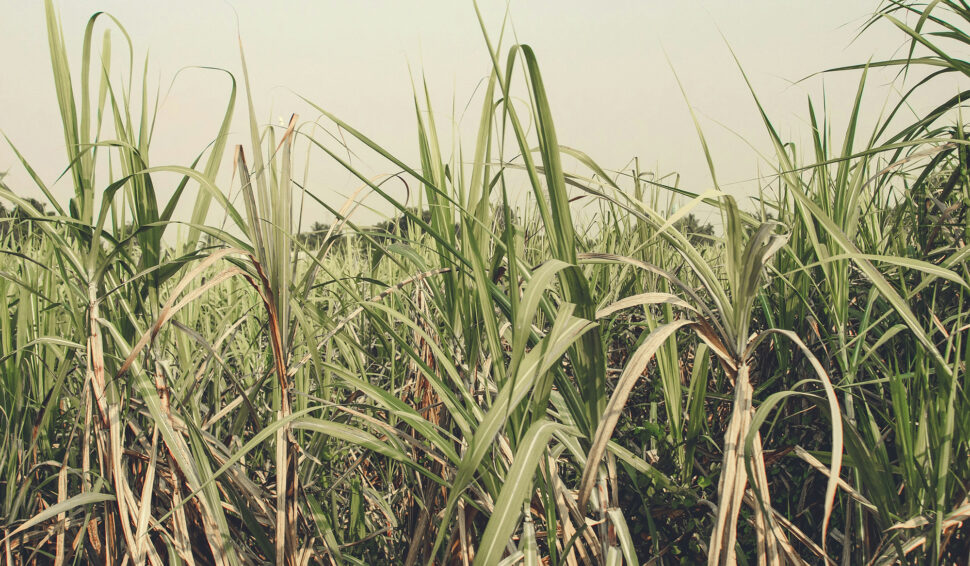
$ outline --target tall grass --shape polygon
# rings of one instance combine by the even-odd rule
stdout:
[[[762,110],[775,170],[752,203],[741,203],[717,185],[699,194],[638,169],[608,172],[585,153],[559,144],[549,100],[534,51],[481,28],[490,56],[474,148],[444,149],[426,83],[413,89],[419,162],[411,165],[308,98],[305,107],[317,120],[264,128],[256,115],[241,51],[249,147],[226,147],[237,101],[236,76],[213,142],[186,167],[150,163],[154,103],[147,80],[135,81],[132,42],[118,21],[97,13],[85,26],[80,77],[73,77],[56,8],[46,1],[47,32],[73,198],[62,204],[17,153],[47,203],[21,197],[28,188],[0,186],[0,194],[13,208],[0,223],[0,299],[10,316],[0,319],[0,551],[6,564],[616,564],[959,563],[968,559],[970,409],[963,383],[968,359],[968,189],[960,95],[909,123],[900,118],[910,96],[947,73],[969,73],[962,57],[970,11],[960,2],[888,3],[873,18],[896,25],[914,45],[910,57],[841,69],[861,73],[846,132],[835,137],[825,115],[809,104],[811,146],[807,150],[781,138]],[[858,129],[869,111],[860,102],[872,71],[895,66],[915,76],[923,65],[932,69],[870,133]],[[332,158],[360,181],[360,187],[340,209],[327,203],[293,161],[304,153]],[[384,229],[359,226],[353,214],[371,194],[396,211]],[[348,160],[341,138],[387,163],[388,176],[369,179]],[[300,234],[302,204],[308,198],[327,208],[335,221],[312,235]],[[422,191],[425,211],[392,199],[386,184],[402,181]],[[719,233],[696,225],[702,209],[722,216]],[[513,210],[510,191],[524,185],[532,192],[525,209]],[[119,58],[129,63],[124,85],[113,80]],[[205,223],[211,211],[232,224],[227,230]],[[161,187],[162,172],[180,177],[174,187]],[[579,221],[577,199],[596,213]],[[175,223],[189,224],[186,238],[172,236]],[[222,186],[218,171],[229,166],[233,181]],[[318,136],[321,127],[339,129],[344,136]],[[194,210],[187,221],[174,214],[191,204]]]

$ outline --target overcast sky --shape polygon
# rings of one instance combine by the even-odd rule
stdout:
[[[673,79],[676,70],[709,138],[720,179],[739,194],[750,194],[754,183],[742,183],[767,170],[753,149],[770,150],[755,107],[727,46],[735,51],[782,136],[808,141],[806,97],[827,94],[829,112],[838,128],[851,106],[859,74],[843,73],[792,83],[820,70],[890,55],[904,43],[904,36],[886,23],[852,41],[878,3],[871,0],[626,0],[594,1],[510,0],[511,19],[519,41],[533,46],[539,58],[561,143],[584,150],[606,168],[622,168],[636,155],[645,169],[682,173],[682,185],[697,192],[710,188],[710,179],[685,100]],[[137,68],[149,50],[149,80],[163,92],[151,158],[152,165],[189,163],[215,134],[226,102],[227,80],[214,72],[186,72],[165,95],[174,74],[187,65],[224,67],[240,76],[234,7],[238,15],[260,119],[268,121],[297,112],[309,119],[315,114],[290,92],[300,93],[412,161],[416,153],[410,69],[427,76],[440,129],[450,129],[449,117],[460,114],[490,66],[472,3],[460,0],[232,1],[169,0],[165,2],[74,0],[58,3],[75,73],[79,68],[81,38],[89,15],[102,9],[119,18],[135,41]],[[53,181],[66,165],[49,60],[42,1],[1,0],[0,47],[4,62],[0,90],[0,129],[14,141],[47,183]],[[315,193],[336,205],[350,188],[347,177],[325,167],[311,177]],[[9,170],[8,183],[21,192],[37,196],[8,147],[0,145],[0,171]],[[875,120],[890,92],[887,76],[869,87],[867,121]],[[505,1],[481,0],[488,26],[496,36],[506,7]],[[462,125],[474,129],[480,106],[477,98]],[[372,171],[393,172],[393,167],[364,155]],[[66,198],[72,189],[63,179],[56,193]],[[233,129],[244,134],[247,122],[241,114]],[[171,189],[160,187],[163,199]]]

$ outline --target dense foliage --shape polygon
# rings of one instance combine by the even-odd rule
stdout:
[[[505,57],[482,26],[492,58],[474,148],[442,150],[425,90],[415,96],[420,164],[407,164],[323,108],[306,103],[321,119],[277,129],[257,123],[241,61],[252,146],[226,149],[237,101],[235,78],[219,132],[190,166],[150,165],[153,104],[147,83],[113,84],[111,31],[120,24],[96,14],[85,29],[81,74],[72,76],[60,23],[48,0],[47,26],[73,199],[61,203],[22,159],[46,202],[18,197],[28,188],[0,186],[0,301],[8,315],[0,318],[0,555],[6,564],[499,564],[966,563],[970,549],[970,402],[964,385],[970,350],[967,141],[959,113],[963,92],[907,124],[900,116],[912,92],[926,92],[943,76],[969,73],[970,9],[960,0],[886,4],[872,19],[892,21],[913,45],[907,57],[837,71],[859,73],[859,96],[841,137],[810,104],[812,146],[803,149],[780,138],[762,111],[776,166],[757,197],[740,205],[718,186],[700,195],[639,170],[606,172],[585,153],[559,145],[538,64],[527,45],[513,46]],[[360,179],[361,187],[341,209],[330,208],[291,164],[298,148],[334,159]],[[871,133],[858,129],[868,71],[879,66],[906,70],[913,86]],[[356,170],[337,141],[310,135],[324,121],[388,164],[389,176],[374,180]],[[369,193],[396,211],[385,224],[357,226],[358,199]],[[422,192],[418,209],[391,199],[383,183],[403,181]],[[302,228],[301,203],[312,198],[331,210],[329,220]],[[525,210],[508,204],[517,190],[532,191]],[[219,181],[226,167],[233,167],[233,187]],[[158,184],[174,172],[182,180],[173,187]],[[597,213],[579,221],[579,205]]]

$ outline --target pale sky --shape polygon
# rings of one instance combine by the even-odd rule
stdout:
[[[852,104],[859,74],[839,73],[793,83],[819,70],[888,56],[903,45],[905,37],[886,21],[853,42],[854,35],[879,3],[872,0],[612,0],[605,2],[510,0],[510,14],[519,41],[532,45],[539,59],[561,143],[587,151],[606,169],[621,168],[637,155],[644,169],[682,173],[681,185],[698,193],[712,186],[686,102],[676,84],[672,68],[676,70],[708,136],[720,180],[739,195],[750,194],[759,171],[758,155],[737,134],[764,152],[771,150],[754,104],[726,45],[735,51],[781,135],[808,142],[806,96],[820,97],[824,85],[837,133]],[[121,20],[135,43],[137,69],[150,51],[149,80],[163,91],[150,163],[188,165],[216,133],[228,91],[226,78],[213,72],[186,72],[165,96],[173,76],[183,66],[202,65],[226,68],[241,78],[233,5],[237,11],[260,120],[275,121],[296,111],[309,120],[316,114],[289,91],[299,92],[415,164],[417,154],[410,69],[427,77],[440,130],[448,130],[491,67],[472,4],[463,0],[219,1],[171,0],[164,2],[73,0],[58,3],[77,85],[81,38],[89,15],[104,10]],[[42,1],[0,0],[0,52],[5,56],[0,87],[0,129],[13,140],[46,182],[52,182],[67,164],[50,68]],[[324,164],[311,173],[311,191],[336,207],[354,187],[348,176]],[[24,194],[39,196],[6,144],[0,145],[0,172],[9,170],[8,185]],[[870,84],[865,118],[871,124],[892,94],[887,86],[891,73]],[[504,1],[480,0],[491,34],[496,37],[506,6]],[[481,99],[475,98],[459,130],[466,132],[476,128]],[[392,173],[394,167],[364,153],[363,159],[371,172]],[[240,113],[234,125],[235,141],[245,143],[246,117]],[[956,84],[941,85],[929,102],[956,93]],[[55,192],[66,200],[71,190],[65,178]],[[112,72],[117,76],[127,65],[118,57]],[[114,53],[121,54],[121,36],[115,33]],[[172,186],[161,186],[160,198],[167,198]]]

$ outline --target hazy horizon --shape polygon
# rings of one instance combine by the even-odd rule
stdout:
[[[536,49],[561,143],[585,151],[607,169],[619,169],[638,156],[642,170],[681,174],[681,186],[699,193],[712,185],[687,104],[674,79],[675,70],[703,126],[723,187],[742,196],[753,194],[760,169],[756,150],[771,152],[757,109],[730,52],[735,52],[782,137],[808,141],[807,96],[821,106],[823,89],[837,139],[857,88],[859,72],[803,78],[825,69],[888,56],[904,44],[904,35],[884,21],[853,42],[854,36],[879,3],[822,1],[780,2],[753,0],[742,4],[695,0],[673,4],[620,1],[604,5],[576,2],[510,2],[509,11],[515,37]],[[216,133],[228,92],[228,80],[217,72],[186,71],[169,90],[174,75],[184,66],[203,65],[229,69],[241,83],[232,143],[245,143],[247,125],[238,50],[235,6],[259,118],[267,124],[296,112],[309,121],[317,114],[293,93],[302,94],[413,163],[417,156],[412,80],[427,79],[446,152],[452,116],[459,118],[468,104],[467,118],[454,128],[463,135],[478,126],[480,85],[491,67],[472,3],[435,1],[410,4],[387,2],[300,5],[294,2],[168,2],[164,6],[88,0],[58,3],[77,89],[81,38],[89,15],[101,9],[119,18],[134,42],[136,78],[148,51],[150,88],[161,91],[151,163],[189,165]],[[0,49],[19,56],[8,58],[5,81],[0,82],[0,129],[13,141],[46,183],[52,183],[67,165],[54,90],[41,2],[5,4],[6,18],[0,20]],[[310,190],[334,207],[358,184],[338,168],[313,158]],[[0,170],[11,189],[33,197],[41,196],[5,142],[0,148]],[[894,74],[885,72],[867,86],[866,109],[881,109],[893,95],[888,85]],[[490,35],[496,39],[507,6],[501,1],[480,3]],[[117,82],[125,68],[122,35],[114,33],[112,79]],[[371,154],[360,155],[361,167],[369,173],[392,173],[394,167]],[[55,195],[66,200],[72,190],[64,178],[55,187]],[[160,200],[168,198],[175,183],[158,186]],[[880,117],[871,110],[862,119],[869,125]],[[222,174],[231,170],[227,155]]]

